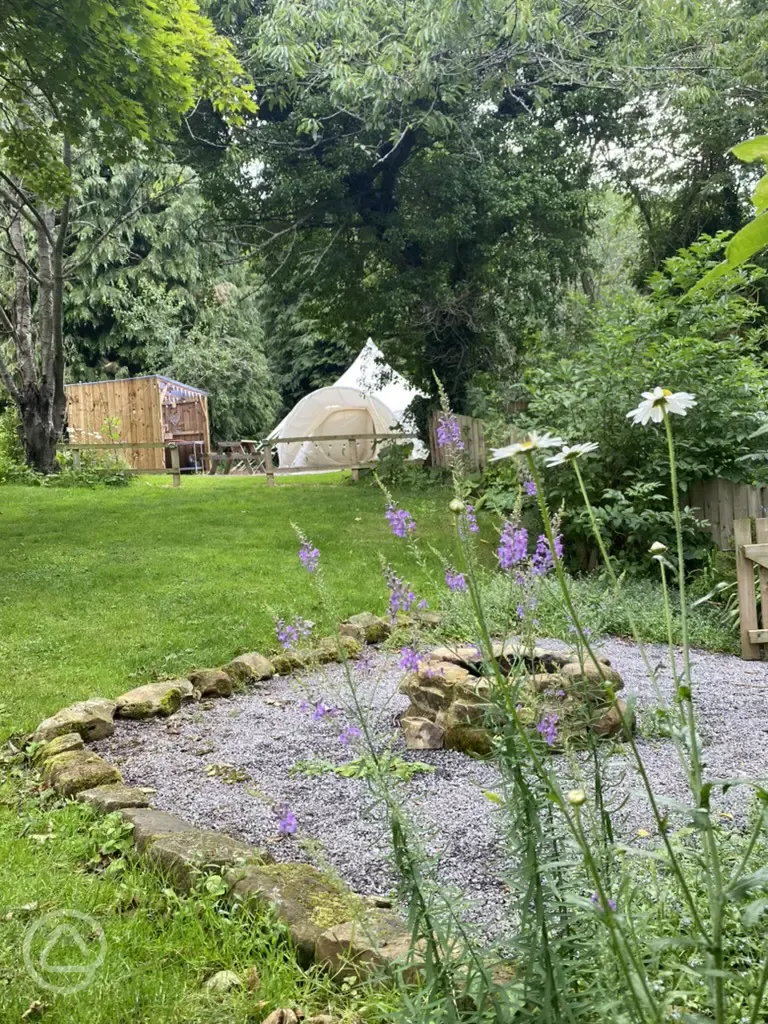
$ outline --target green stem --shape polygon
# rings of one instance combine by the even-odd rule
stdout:
[[[664,409],[664,423],[667,441],[678,559],[678,585],[680,600],[680,617],[683,652],[683,669],[685,686],[681,695],[688,727],[694,795],[697,808],[706,810],[706,825],[704,829],[704,847],[707,863],[707,884],[709,893],[712,930],[711,958],[715,972],[712,984],[715,1006],[715,1016],[718,1024],[725,1024],[726,1017],[724,984],[722,976],[724,962],[723,949],[723,892],[720,856],[710,818],[709,803],[704,808],[702,801],[703,773],[699,751],[692,695],[683,537],[673,435],[668,413]]]

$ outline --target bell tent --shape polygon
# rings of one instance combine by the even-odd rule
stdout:
[[[386,365],[378,348],[369,339],[354,362],[333,385],[318,389],[300,400],[269,436],[276,446],[280,466],[284,468],[329,469],[348,467],[355,461],[364,462],[374,459],[376,452],[374,439],[358,441],[356,460],[347,439],[353,435],[368,434],[385,435],[402,429],[406,408],[413,398],[422,393],[415,389],[399,374]],[[280,443],[280,438],[305,437],[312,439],[304,442]],[[338,441],[322,439],[342,435]]]

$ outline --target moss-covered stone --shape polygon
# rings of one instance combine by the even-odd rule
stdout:
[[[382,642],[390,636],[392,631],[392,624],[386,619],[372,614],[372,613],[365,611],[352,616],[347,621],[353,626],[359,627],[363,632],[363,636],[365,643],[374,644]]]
[[[84,742],[80,734],[76,732],[70,732],[57,737],[43,744],[35,750],[33,757],[33,761],[38,764],[42,764],[48,759],[62,753],[84,749]]]
[[[274,668],[276,674],[283,676],[290,675],[309,666],[312,660],[309,652],[303,651],[285,651],[273,656],[272,661]]]
[[[140,808],[147,807],[154,790],[123,785],[103,785],[80,792],[77,797],[78,801],[86,804],[92,807],[100,813],[107,814],[128,808]]]
[[[364,902],[348,890],[340,880],[309,865],[294,863],[251,866],[242,871],[233,872],[226,876],[232,887],[232,895],[246,903],[271,906],[280,920],[285,924],[302,962],[309,963],[314,959],[317,941],[326,929],[357,917],[366,910]]]
[[[119,810],[121,817],[133,825],[133,839],[138,850],[142,853],[161,837],[178,833],[195,831],[195,827],[190,823],[176,816],[160,810],[145,808],[130,807]]]
[[[56,755],[46,760],[43,772],[43,780],[63,796],[73,796],[84,790],[91,789],[98,786],[118,783],[122,782],[120,772],[98,755],[84,750],[71,750]]]
[[[205,871],[215,870],[220,872],[239,863],[262,862],[273,859],[263,851],[218,832],[191,828],[187,831],[159,836],[147,847],[146,856],[148,861],[163,872],[177,888],[183,891],[190,891]]]
[[[444,748],[482,757],[490,756],[493,749],[493,737],[491,732],[484,728],[476,726],[458,724],[446,730],[444,738]]]
[[[35,743],[46,742],[62,735],[74,732],[78,733],[86,743],[111,736],[114,732],[113,718],[116,706],[115,702],[99,698],[93,698],[86,701],[76,703],[63,709],[53,716],[45,720],[39,725],[32,738]]]
[[[232,677],[222,669],[197,669],[190,673],[188,678],[193,687],[198,691],[201,697],[228,697],[232,695],[234,685]]]
[[[411,957],[411,935],[402,920],[392,911],[370,908],[360,917],[331,927],[320,936],[317,943],[317,959],[338,981],[377,973],[383,968],[402,969],[405,980],[413,981],[419,965]]]
[[[356,659],[361,654],[362,646],[355,638],[343,634],[337,637],[325,637],[320,639],[312,652],[312,656],[321,663],[340,662],[346,659]]]
[[[250,652],[241,655],[232,660],[224,669],[235,684],[246,684],[259,682],[271,678],[277,671],[273,661],[258,652]]]
[[[118,697],[116,715],[123,718],[134,719],[144,719],[152,717],[167,717],[177,712],[185,701],[194,699],[194,690],[191,683],[185,679],[174,679],[143,685],[125,693]]]

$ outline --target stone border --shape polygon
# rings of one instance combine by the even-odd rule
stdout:
[[[102,814],[117,813],[132,826],[135,850],[148,865],[160,869],[178,890],[188,892],[209,869],[220,872],[229,888],[228,897],[260,909],[269,908],[286,928],[302,967],[317,963],[338,979],[372,976],[385,968],[402,969],[406,978],[412,977],[411,934],[398,914],[355,894],[342,882],[302,862],[275,863],[269,852],[216,831],[197,828],[179,817],[151,807],[152,789],[125,786],[119,770],[85,745],[114,734],[114,718],[142,720],[173,715],[184,705],[205,698],[230,697],[236,689],[314,665],[357,658],[364,644],[377,644],[390,636],[393,626],[385,619],[364,611],[341,624],[339,636],[322,638],[313,649],[283,652],[269,659],[258,652],[242,654],[220,669],[196,669],[187,677],[142,685],[111,700],[97,697],[68,706],[42,722],[25,744],[29,759],[40,769],[43,782],[62,796],[76,799]]]

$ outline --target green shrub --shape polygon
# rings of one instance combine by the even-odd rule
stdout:
[[[716,478],[747,482],[768,479],[764,439],[750,436],[765,420],[768,407],[768,374],[762,349],[768,340],[763,310],[750,295],[763,272],[753,268],[742,269],[713,292],[687,292],[691,285],[716,259],[726,236],[703,239],[666,262],[664,270],[650,278],[648,295],[624,295],[588,314],[587,339],[574,346],[570,339],[548,340],[529,355],[526,380],[531,397],[525,425],[561,435],[569,442],[592,441],[600,444],[599,456],[583,461],[583,473],[612,553],[631,563],[643,559],[649,540],[670,541],[670,522],[660,498],[668,485],[669,461],[663,432],[638,429],[625,417],[643,391],[657,385],[695,393],[697,404],[676,427],[678,477],[684,493],[693,481]],[[572,474],[556,474],[544,478],[551,507],[564,506],[563,526],[572,550],[581,544],[583,568],[587,566],[592,546],[586,521],[575,509],[583,505]],[[690,561],[699,563],[707,550],[702,538],[693,538],[693,517],[686,516]]]

